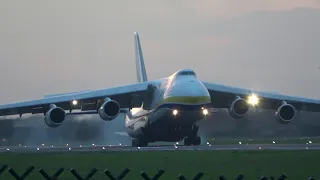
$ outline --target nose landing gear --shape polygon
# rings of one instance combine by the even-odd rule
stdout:
[[[148,146],[148,140],[144,137],[138,137],[140,138],[132,139],[132,147],[144,147]]]
[[[200,145],[201,143],[201,138],[197,135],[198,133],[199,126],[198,126],[194,124],[193,124],[190,131],[187,136],[184,140],[184,145],[187,146],[196,145]]]

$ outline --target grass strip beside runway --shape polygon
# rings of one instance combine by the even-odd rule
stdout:
[[[60,167],[66,168],[59,179],[77,179],[69,172],[69,168],[75,168],[84,177],[94,166],[99,171],[94,175],[92,179],[110,179],[102,172],[107,168],[116,176],[126,167],[131,170],[125,179],[141,179],[140,172],[144,170],[149,176],[153,176],[159,168],[165,169],[165,174],[159,179],[176,179],[179,174],[184,174],[187,179],[191,179],[200,171],[204,173],[203,179],[216,179],[219,175],[224,174],[229,179],[234,179],[240,172],[244,175],[246,179],[257,179],[263,175],[268,176],[274,175],[278,177],[282,173],[286,173],[289,179],[307,179],[309,176],[320,177],[320,173],[318,160],[320,159],[320,151],[305,150],[307,151],[189,151],[177,152],[173,151],[163,152],[125,152],[75,153],[53,154],[36,153],[23,155],[15,154],[1,154],[0,159],[0,164],[7,164],[21,175],[28,166],[33,165],[36,167],[31,176],[27,178],[35,180],[40,179],[44,179],[38,171],[41,167],[51,175]],[[6,171],[0,175],[0,179],[4,179],[9,180],[14,178]]]

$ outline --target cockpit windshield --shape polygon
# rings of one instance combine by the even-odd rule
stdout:
[[[191,75],[195,76],[195,72],[191,71],[182,71],[178,73],[179,77],[181,75],[185,76],[186,75]]]

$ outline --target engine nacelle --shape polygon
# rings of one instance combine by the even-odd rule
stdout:
[[[283,124],[287,124],[289,123],[295,118],[296,114],[296,110],[292,105],[288,104],[284,104],[280,106],[275,114],[276,116],[276,120],[281,123]]]
[[[249,110],[249,106],[248,102],[244,99],[240,98],[237,98],[237,99],[233,101],[229,109],[229,112],[232,117],[236,119],[242,118],[243,117],[248,114]]]
[[[120,106],[116,101],[109,99],[107,99],[101,106],[98,111],[98,113],[101,119],[108,121],[110,121],[114,119],[119,115],[120,111]]]
[[[49,111],[45,114],[45,123],[50,127],[55,128],[61,125],[65,119],[66,115],[65,111],[61,108],[60,107],[56,107],[54,104]]]

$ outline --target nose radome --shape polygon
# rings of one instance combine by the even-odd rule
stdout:
[[[207,89],[201,82],[194,80],[187,80],[189,81],[185,81],[177,83],[168,88],[165,94],[165,99],[175,99],[179,97],[179,99],[185,99],[185,101],[189,99],[191,101],[198,104],[199,103],[210,103],[211,101],[210,95]]]

